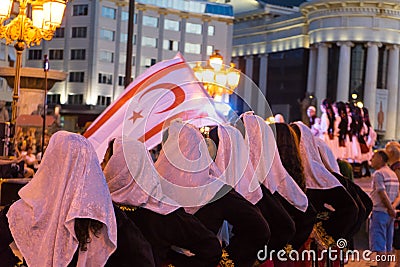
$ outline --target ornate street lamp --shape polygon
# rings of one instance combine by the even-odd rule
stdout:
[[[234,63],[230,63],[230,67],[226,67],[223,63],[223,58],[221,54],[219,54],[219,50],[215,50],[204,67],[201,64],[201,62],[197,62],[193,69],[196,77],[199,81],[203,82],[205,88],[210,96],[214,98],[214,100],[221,102],[223,94],[232,94],[237,87],[239,83],[240,78],[240,74],[239,70],[235,69]]]
[[[17,52],[13,93],[12,111],[11,122],[14,126],[17,118],[17,105],[19,96],[20,82],[20,72],[22,60],[22,53],[25,48],[30,46],[39,45],[42,39],[47,40],[51,40],[56,30],[61,24],[67,0],[2,0],[0,7],[0,38],[4,38],[7,44],[15,43],[14,46]],[[20,9],[17,15],[12,14],[13,4]]]

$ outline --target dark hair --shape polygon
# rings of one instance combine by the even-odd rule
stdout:
[[[351,135],[354,135],[358,137],[360,136],[360,133],[363,126],[363,119],[361,115],[361,110],[359,107],[355,106],[353,106],[352,111],[352,122],[350,128]]]
[[[369,114],[369,112],[367,108],[365,107],[362,108],[364,114],[363,119],[364,121],[368,127],[372,127],[371,126]]]
[[[328,133],[330,137],[333,136],[334,132],[335,116],[332,106],[328,99],[324,99],[322,102],[322,106],[326,109],[326,113],[328,117],[329,122]]]
[[[378,150],[376,153],[381,156],[382,160],[386,163],[387,163],[389,158],[387,154],[384,150]]]
[[[299,145],[299,141],[296,136],[296,133],[287,124],[283,123],[276,123],[275,126],[276,127],[277,145],[281,160],[284,167],[290,175],[304,192],[306,191],[306,182],[304,172],[300,155]]]
[[[98,238],[99,236],[98,235],[103,226],[104,225],[100,222],[96,220],[88,218],[76,218],[75,221],[74,227],[75,233],[79,243],[79,248],[82,252],[87,250],[87,244],[91,242],[91,239],[89,233],[89,228],[93,235]]]
[[[345,146],[344,144],[348,130],[348,118],[346,109],[346,105],[343,102],[339,101],[341,102],[336,102],[335,105],[338,110],[338,113],[341,119],[341,120],[338,126],[339,130],[339,145],[341,146]]]
[[[367,108],[364,107],[362,108],[363,112],[363,121],[366,125],[368,129],[366,134],[365,135],[365,136],[369,136],[371,125],[369,114],[369,112]]]
[[[294,123],[291,123],[290,126],[292,130],[293,130],[295,134],[295,138],[297,139],[298,144],[300,144],[301,136],[301,131],[299,127],[299,126]]]
[[[115,138],[114,138],[108,142],[108,146],[107,150],[109,150],[109,156],[111,157],[113,154],[113,147],[115,140]]]

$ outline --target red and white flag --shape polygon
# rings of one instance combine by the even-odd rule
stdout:
[[[83,135],[93,144],[100,161],[103,157],[109,140],[122,135],[136,138],[145,143],[147,148],[150,149],[161,143],[163,128],[167,127],[172,120],[179,118],[200,127],[206,125],[214,125],[225,122],[225,118],[216,111],[212,98],[207,93],[200,82],[196,79],[192,69],[179,54],[175,58],[157,63],[133,81],[125,90],[122,95],[107,108],[91,125]]]

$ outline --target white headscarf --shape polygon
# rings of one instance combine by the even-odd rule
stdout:
[[[308,206],[308,200],[305,194],[290,175],[288,174],[281,161],[273,132],[270,126],[260,117],[248,112],[243,115],[243,120],[246,130],[246,138],[250,147],[250,155],[254,168],[256,168],[256,174],[260,182],[264,184],[273,194],[276,191],[290,203],[298,209],[302,211],[306,210]]]
[[[248,146],[246,146],[245,141],[239,130],[229,125],[219,125],[218,130],[219,144],[215,161],[220,170],[223,171],[226,183],[231,186],[246,199],[253,204],[256,204],[262,197],[262,191],[259,185],[258,180],[254,175],[254,170],[249,155]]]
[[[160,179],[156,171],[144,144],[136,140],[125,137],[120,137],[114,140],[113,150],[113,154],[106,166],[104,172],[111,195],[113,201],[117,203],[141,207],[151,210],[157,213],[165,215],[170,213],[179,208],[179,205],[170,205],[174,202],[163,195],[161,188]]]
[[[332,175],[324,165],[322,161],[316,145],[315,140],[309,128],[301,122],[294,122],[298,126],[301,132],[300,145],[300,153],[302,157],[302,164],[304,169],[306,180],[306,187],[312,189],[328,189],[340,186],[342,186],[338,180]]]
[[[7,215],[11,232],[17,246],[29,266],[34,267],[57,266],[67,266],[78,248],[78,244],[74,228],[76,218],[90,218],[103,223],[102,231],[95,237],[89,229],[91,242],[87,243],[87,251],[79,251],[78,266],[104,266],[107,260],[116,248],[117,240],[117,234],[116,221],[111,199],[105,179],[93,147],[84,137],[76,134],[61,131],[54,134],[51,139],[38,171],[30,182],[19,191],[20,199],[11,206]]]
[[[329,146],[321,139],[317,137],[314,137],[314,140],[318,148],[318,150],[320,154],[321,159],[324,165],[329,171],[334,172],[340,174],[340,169],[335,156]]]
[[[177,121],[173,121],[169,127],[169,136],[162,149],[155,166],[160,175],[164,178],[161,182],[163,192],[170,198],[177,202],[180,206],[184,207],[187,212],[193,214],[204,205],[208,203],[224,185],[223,181],[219,180],[214,177],[220,177],[221,173],[217,166],[212,160],[209,154],[207,146],[204,139],[198,130],[194,126]]]

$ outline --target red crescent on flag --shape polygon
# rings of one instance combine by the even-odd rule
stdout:
[[[162,131],[163,127],[168,127],[173,120],[177,118],[182,118],[185,120],[187,113],[193,112],[197,113],[199,111],[193,110],[188,110],[176,114],[166,119],[165,121],[161,122],[148,131],[138,139],[139,141],[144,143],[145,142],[157,134]],[[203,112],[199,114],[199,115],[191,117],[191,119],[195,119],[207,117],[209,115],[208,114]]]
[[[166,109],[162,111],[156,112],[156,114],[160,114],[171,110],[183,103],[185,99],[185,93],[183,89],[179,86],[175,84],[171,83],[160,83],[150,88],[140,96],[139,101],[148,93],[154,90],[159,89],[165,89],[169,90],[174,94],[175,98],[174,102],[167,108]]]
[[[100,115],[98,121],[95,121],[83,135],[88,138],[92,135],[104,125],[113,115],[115,113],[129,101],[132,97],[152,83],[156,82],[161,77],[166,74],[164,72],[169,72],[187,68],[186,62],[181,61],[165,67],[148,76],[141,81],[132,88],[127,87],[128,91],[124,94],[112,105],[107,108],[104,113]]]

